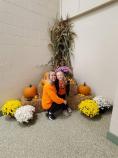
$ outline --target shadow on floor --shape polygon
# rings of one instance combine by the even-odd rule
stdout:
[[[88,117],[82,113],[79,113],[83,116],[81,117],[85,117],[87,120],[92,121],[96,121],[101,120],[104,115],[108,115],[112,113],[112,111],[107,111],[105,112],[100,114],[92,118]]]
[[[24,127],[29,127],[33,125],[37,122],[38,117],[37,114],[35,114],[33,119],[28,122],[29,123],[23,122],[25,123],[19,123],[19,126]]]

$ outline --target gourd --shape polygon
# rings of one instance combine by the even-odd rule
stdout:
[[[36,94],[37,96],[37,88],[33,85],[29,85],[29,86],[24,88],[23,93],[24,97],[27,98],[31,98],[35,97]]]
[[[78,87],[78,93],[81,94],[86,95],[90,95],[91,93],[91,88],[87,85],[86,85],[85,81],[84,84],[80,84]]]

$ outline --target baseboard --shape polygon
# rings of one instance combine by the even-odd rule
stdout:
[[[108,139],[115,144],[118,145],[118,136],[117,136],[110,132],[107,132],[107,139]]]

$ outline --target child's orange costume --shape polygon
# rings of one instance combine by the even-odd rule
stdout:
[[[55,85],[51,85],[50,83],[46,83],[43,88],[42,103],[42,108],[46,110],[48,110],[51,106],[53,102],[58,103],[56,104],[60,104],[64,103],[64,99],[58,97],[56,93],[57,93]]]
[[[66,86],[64,81],[59,81],[59,89],[58,94],[61,95],[66,95]]]
[[[64,81],[63,81],[56,80],[55,84],[58,96],[62,98],[64,98],[69,95],[70,87],[70,83],[68,80],[66,84]]]

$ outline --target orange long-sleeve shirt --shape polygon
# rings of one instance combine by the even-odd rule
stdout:
[[[58,97],[56,93],[56,90],[55,85],[51,85],[50,83],[46,83],[44,86],[43,90],[42,101],[42,108],[46,110],[50,108],[53,102],[58,103],[56,104],[60,104],[64,103],[64,99]]]
[[[66,95],[66,86],[64,82],[65,81],[59,81],[59,89],[58,94],[61,95]]]

